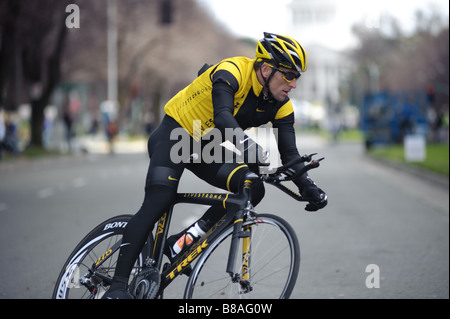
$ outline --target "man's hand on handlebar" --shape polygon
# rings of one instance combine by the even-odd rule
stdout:
[[[299,188],[300,193],[304,199],[304,200],[310,202],[306,205],[305,210],[310,211],[316,211],[323,208],[327,205],[327,197],[326,193],[315,184],[309,177],[304,178]]]
[[[261,179],[272,184],[294,198],[301,201],[307,201],[308,203],[304,209],[308,211],[316,211],[326,206],[328,202],[326,193],[315,184],[306,173],[308,170],[319,167],[320,163],[324,158],[316,160],[311,159],[316,153],[308,155],[305,155],[282,166],[277,168],[275,172],[261,175]],[[284,181],[294,181],[299,188],[300,196],[280,183]],[[293,166],[299,163],[309,163],[299,170],[293,169]]]

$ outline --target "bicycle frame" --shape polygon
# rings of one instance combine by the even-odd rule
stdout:
[[[274,186],[298,201],[304,201],[303,197],[280,183],[284,181],[291,180],[311,169],[318,167],[322,158],[307,165],[299,172],[294,175],[286,175],[287,169],[300,162],[311,162],[311,157],[316,154],[311,154],[289,163],[278,168],[274,174],[258,175],[251,172],[247,173],[244,184],[239,193],[178,193],[175,201],[167,212],[162,215],[157,224],[150,264],[158,269],[161,274],[161,281],[157,296],[161,296],[165,288],[193,262],[221,233],[228,225],[234,225],[227,264],[226,271],[234,282],[240,279],[244,289],[246,284],[250,280],[249,266],[251,255],[250,239],[251,233],[251,226],[243,226],[244,220],[254,212],[251,202],[251,188],[254,181],[261,180]],[[161,271],[161,267],[164,254],[164,246],[166,241],[174,207],[181,203],[186,203],[211,206],[216,205],[222,205],[226,211],[219,221],[214,225],[195,243],[189,249],[176,259],[174,263]],[[90,271],[107,283],[111,284],[112,278],[97,272],[96,269],[101,265],[120,248],[120,242],[118,242],[93,263]],[[237,248],[241,237],[244,241],[243,245],[241,269],[242,279],[234,271],[237,254]]]
[[[247,213],[252,211],[251,198],[250,192],[253,181],[259,178],[255,173],[249,173],[245,181],[244,186],[238,194],[226,193],[178,193],[176,201],[167,212],[158,220],[152,259],[156,262],[155,266],[160,270],[162,262],[164,246],[172,216],[174,205],[181,203],[187,203],[205,205],[210,206],[216,204],[222,205],[228,212],[214,225],[207,231],[205,235],[196,242],[171,265],[161,273],[161,281],[158,295],[160,295],[168,285],[192,263],[217,236],[227,226],[234,224],[234,228],[227,265],[226,271],[233,278],[239,238],[243,238],[247,240],[250,233],[248,229],[241,232],[242,224]],[[245,258],[242,267],[248,267],[250,255],[249,245],[244,243],[244,250],[241,255]],[[248,280],[249,273],[246,271],[244,280]]]

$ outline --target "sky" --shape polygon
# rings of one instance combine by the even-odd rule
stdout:
[[[203,5],[224,25],[235,35],[258,39],[262,38],[263,31],[290,35],[292,28],[291,17],[288,6],[294,0],[197,0]],[[440,12],[444,13],[448,20],[449,12],[448,0],[378,0],[374,1],[350,0],[337,0],[339,13],[339,24],[334,28],[325,30],[331,39],[339,39],[339,44],[335,44],[337,49],[350,45],[352,41],[352,36],[350,32],[350,26],[356,22],[365,21],[369,25],[379,17],[381,13],[386,13],[398,19],[402,25],[402,29],[406,31],[411,30],[414,25],[414,14],[417,9],[424,9],[428,11],[430,3],[438,7]],[[308,0],[312,2],[321,0]]]

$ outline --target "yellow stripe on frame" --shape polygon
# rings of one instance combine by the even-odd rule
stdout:
[[[224,200],[223,201],[223,206],[225,210],[226,208],[226,207],[225,203],[227,199],[229,194],[226,194],[226,196]]]

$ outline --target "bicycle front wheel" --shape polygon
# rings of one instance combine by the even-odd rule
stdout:
[[[226,272],[227,263],[233,230],[233,225],[227,228],[214,240],[200,257],[196,264],[187,284],[184,297],[197,299],[236,299],[240,298],[263,299],[285,299],[290,297],[298,276],[300,260],[300,253],[299,242],[293,229],[287,222],[278,216],[270,215],[257,215],[255,219],[243,223],[243,231],[248,233],[248,236],[242,236],[239,241],[235,271],[233,276]]]
[[[120,215],[107,220],[103,222],[93,229],[89,234],[85,236],[70,255],[63,267],[57,279],[53,294],[54,299],[100,299],[108,289],[115,271],[118,254],[124,230],[132,215]],[[153,238],[150,234],[148,239],[136,262],[130,277],[130,282],[134,277],[143,267],[146,259],[150,254],[150,247],[152,246]]]

